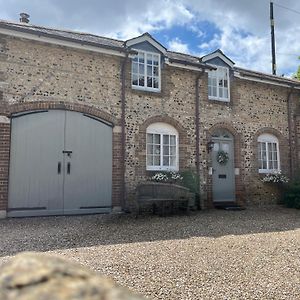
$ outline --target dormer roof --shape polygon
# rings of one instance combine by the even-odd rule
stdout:
[[[217,49],[217,50],[209,54],[202,57],[201,60],[203,62],[208,62],[210,60],[217,58],[221,59],[222,61],[232,68],[233,68],[235,63],[228,57],[219,49]]]
[[[125,46],[127,47],[131,47],[135,45],[143,42],[147,42],[149,43],[159,51],[164,54],[167,52],[167,49],[150,35],[148,32],[145,33],[137,37],[125,41]]]

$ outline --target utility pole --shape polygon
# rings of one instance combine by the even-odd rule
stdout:
[[[274,2],[270,1],[270,15],[271,33],[271,40],[272,58],[272,71],[273,75],[276,75],[276,62],[275,45],[275,41],[274,24],[274,18],[273,7],[273,3]]]

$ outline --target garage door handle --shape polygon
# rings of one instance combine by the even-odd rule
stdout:
[[[58,162],[57,173],[60,174],[61,174],[61,162]]]
[[[70,174],[71,167],[71,163],[69,161],[67,164],[67,174]]]

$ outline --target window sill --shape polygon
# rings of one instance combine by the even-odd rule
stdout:
[[[160,93],[161,91],[161,89],[159,88],[155,89],[157,88],[153,88],[141,87],[132,85],[131,88],[134,90],[149,92],[156,93]]]
[[[160,172],[159,171],[166,172],[177,171],[175,172],[179,171],[179,168],[175,167],[172,168],[168,167],[151,167],[147,166],[146,171],[156,171]]]
[[[280,172],[280,170],[278,169],[272,169],[268,170],[264,169],[259,169],[258,173],[261,174],[271,174]]]
[[[209,96],[208,99],[210,100],[224,102],[229,103],[230,102],[230,98],[221,98]]]

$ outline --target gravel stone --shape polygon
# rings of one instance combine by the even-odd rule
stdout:
[[[174,216],[163,218],[155,216],[141,216],[136,219],[130,215],[103,215],[27,218],[0,220],[1,238],[0,242],[1,264],[20,251],[42,251],[66,257],[114,279],[117,283],[151,299],[285,299],[294,300],[300,299],[300,210],[296,210],[279,207],[261,207],[238,211],[211,210],[196,212],[188,216]]]

